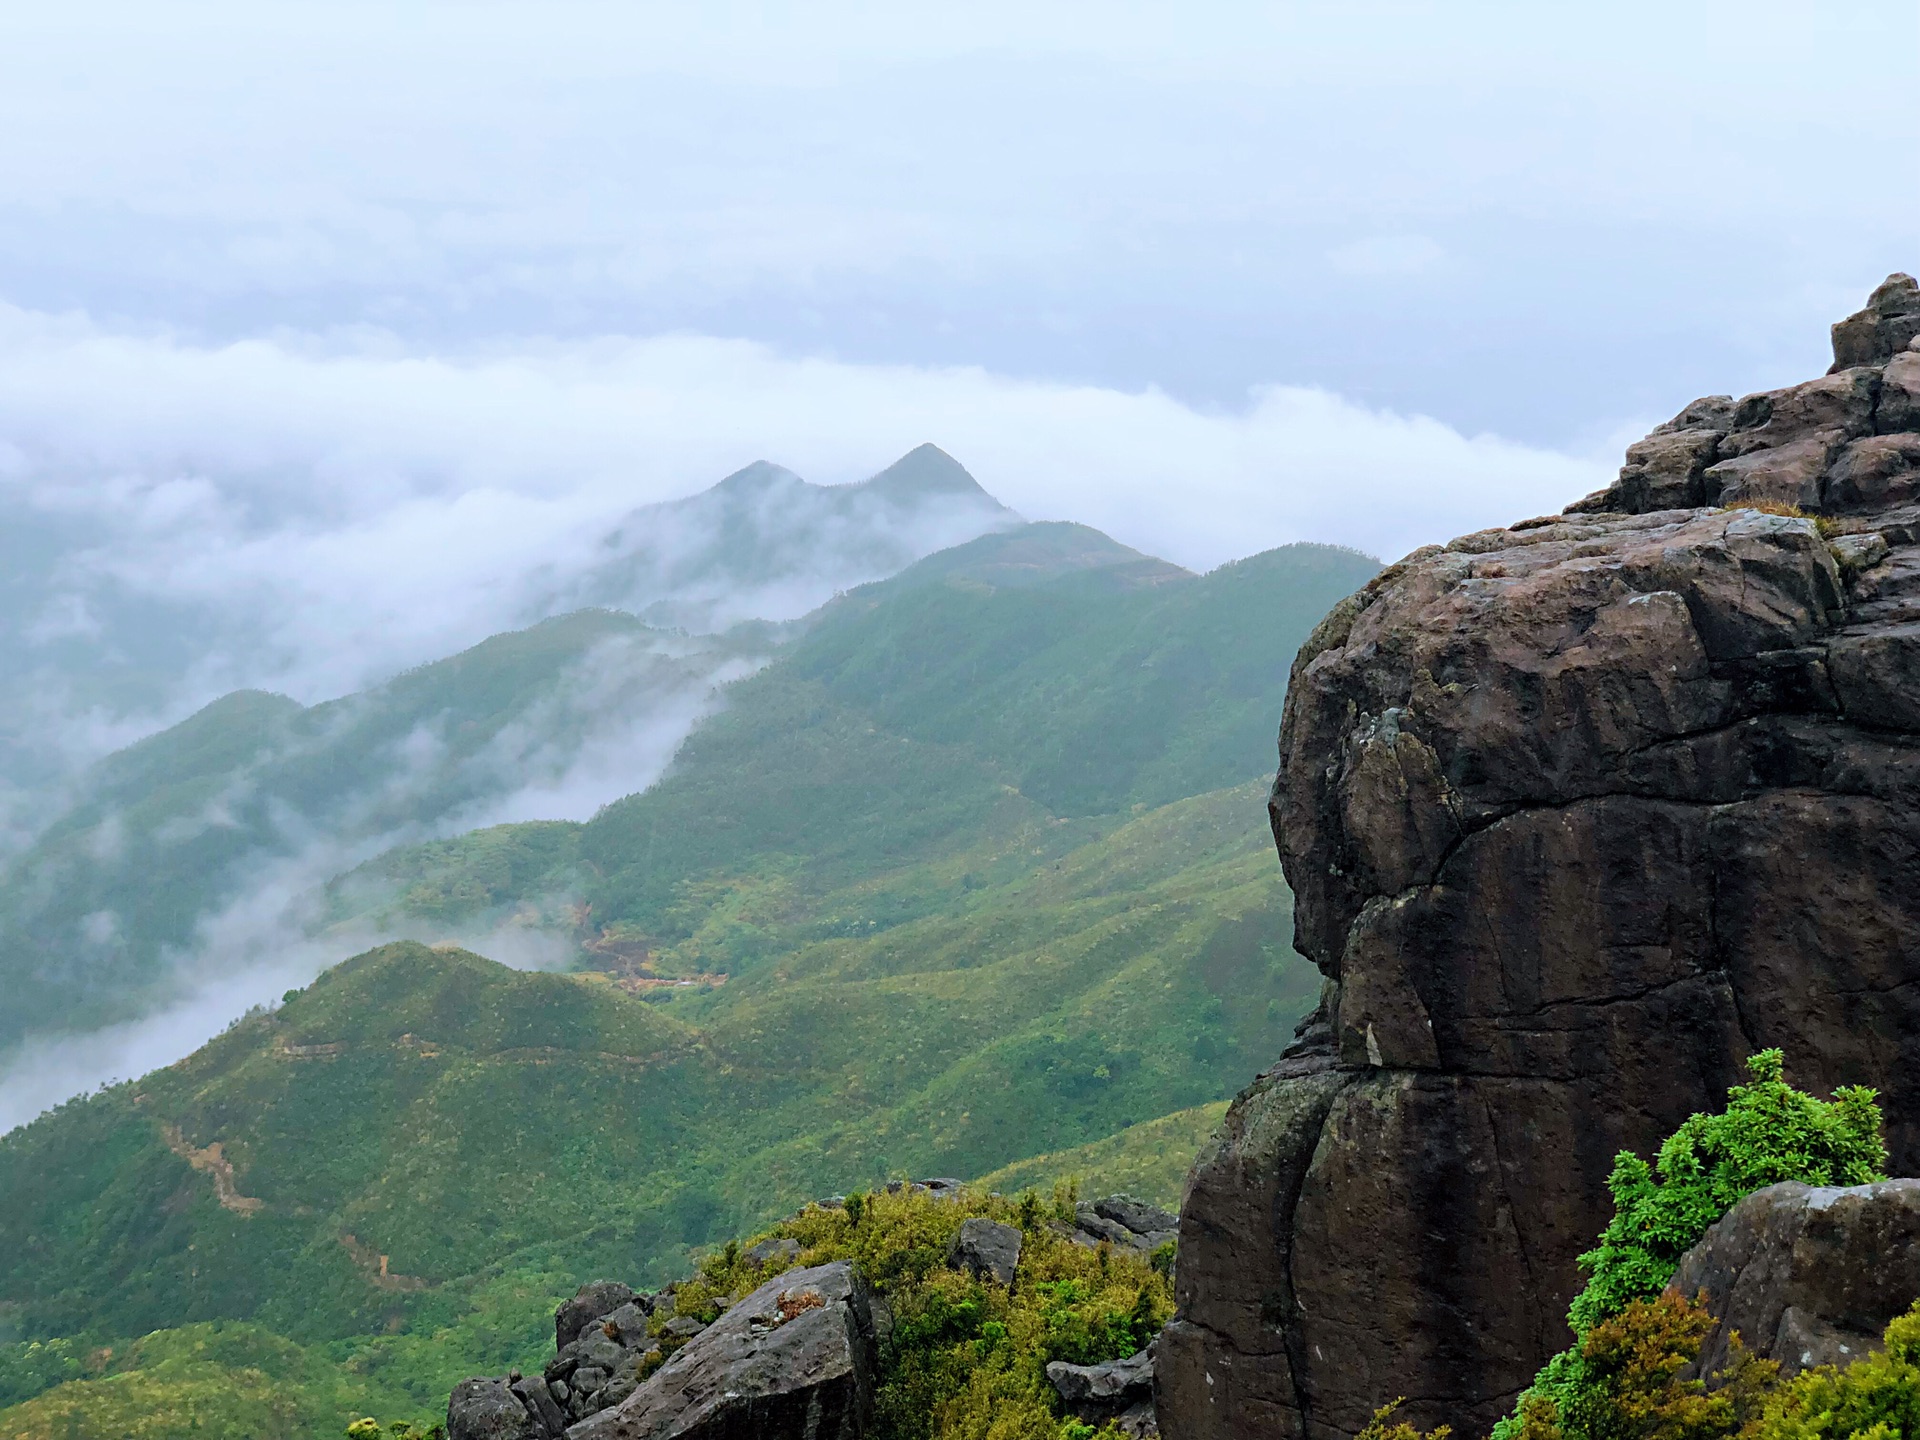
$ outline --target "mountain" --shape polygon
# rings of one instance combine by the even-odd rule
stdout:
[[[958,462],[935,446],[925,443],[866,481],[840,486],[814,486],[785,468],[762,461],[734,473],[698,496],[635,509],[601,539],[599,561],[554,588],[544,605],[549,612],[591,606],[626,609],[653,623],[710,633],[751,618],[791,619],[813,610],[840,591],[894,574],[918,558],[1019,523],[1019,517],[988,494]]]
[[[370,863],[335,887],[335,917],[486,925],[516,914],[536,924],[572,926],[587,950],[659,978],[735,972],[828,936],[872,933],[965,900],[972,887],[1011,874],[1040,854],[1060,855],[1135,811],[1240,783],[1264,764],[1286,671],[1279,662],[1326,607],[1374,571],[1372,560],[1330,547],[1290,546],[1196,577],[1077,526],[1050,523],[983,537],[837,600],[764,671],[729,688],[726,706],[694,732],[658,785],[610,806],[573,832],[513,829],[395,853]]]
[[[574,947],[588,968],[569,975],[517,972],[455,947],[399,942],[362,954],[165,1070],[62,1107],[0,1140],[0,1299],[20,1340],[0,1373],[23,1403],[58,1379],[48,1354],[126,1352],[130,1337],[234,1325],[248,1345],[290,1344],[379,1407],[397,1389],[423,1414],[477,1364],[531,1362],[553,1298],[598,1273],[665,1279],[695,1246],[828,1194],[906,1171],[974,1175],[1076,1148],[1221,1098],[1277,1051],[1319,982],[1285,947],[1290,901],[1272,866],[1262,785],[1287,658],[1326,607],[1377,569],[1352,552],[1295,546],[1197,577],[1074,525],[1040,525],[991,534],[837,598],[696,728],[659,782],[583,821],[503,825],[384,853],[329,885],[322,922],[341,936],[408,927],[421,936],[528,933]],[[284,704],[239,706],[262,732],[290,722]],[[229,750],[180,744],[217,770]]]
[[[0,1015],[0,1047],[35,1031],[88,1027],[138,1014],[169,997],[176,974],[230,971],[299,933],[298,902],[327,876],[395,843],[512,815],[590,813],[600,801],[647,785],[725,682],[762,664],[775,639],[762,626],[711,638],[660,631],[621,613],[592,610],[554,619],[408,673],[363,694],[306,708],[286,697],[252,691],[225,696],[176,726],[107,758],[86,776],[71,807],[0,873],[0,980],[17,1000]]]
[[[657,628],[716,634],[748,620],[795,620],[841,591],[891,574],[924,555],[1019,521],[951,458],[927,444],[858,485],[816,486],[762,461],[689,498],[634,509],[594,541],[558,543],[559,557],[530,552],[485,575],[458,573],[458,593],[421,590],[407,558],[361,575],[365,604],[336,575],[304,573],[315,536],[350,536],[356,523],[335,512],[326,485],[291,486],[257,475],[197,475],[142,490],[134,477],[102,488],[90,477],[8,475],[0,489],[0,857],[22,848],[72,802],[71,785],[102,755],[230,691],[256,688],[322,695],[363,689],[488,635],[586,608],[616,608],[640,614]],[[312,624],[316,609],[345,617],[348,629]]]

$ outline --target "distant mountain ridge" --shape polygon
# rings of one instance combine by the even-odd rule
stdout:
[[[257,576],[206,592],[174,583],[182,567],[141,558],[142,533],[119,537],[28,500],[0,494],[0,604],[0,855],[17,850],[68,804],[67,786],[114,741],[202,705],[224,690],[288,689],[304,661],[296,646],[317,642],[289,618],[314,603],[291,576],[284,594]],[[817,486],[762,460],[691,496],[632,510],[608,531],[590,555],[563,564],[535,560],[500,574],[488,599],[495,622],[454,643],[416,643],[411,657],[340,686],[331,693],[372,688],[409,663],[427,663],[501,632],[587,608],[626,609],[658,628],[713,635],[749,620],[788,621],[809,613],[834,594],[889,575],[929,554],[1021,520],[987,493],[958,462],[931,444],[920,446],[868,480],[841,486]]]
[[[550,610],[601,604],[630,611],[651,622],[705,633],[751,618],[790,619],[810,611],[840,591],[891,575],[926,555],[1022,522],[1019,516],[988,494],[958,462],[933,444],[923,444],[866,481],[830,487],[812,484],[786,468],[759,460],[697,495],[635,509],[601,540],[607,557],[542,602]]]

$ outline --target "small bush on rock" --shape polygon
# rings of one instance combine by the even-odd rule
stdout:
[[[1822,1367],[1797,1376],[1768,1404],[1765,1416],[1752,1433],[1755,1440],[1903,1440],[1920,1435],[1920,1301],[1890,1324],[1885,1334],[1885,1349],[1841,1368]]]
[[[1616,1212],[1595,1248],[1578,1261],[1591,1278],[1568,1312],[1578,1343],[1549,1362],[1512,1415],[1496,1426],[1493,1440],[1550,1440],[1545,1424],[1561,1427],[1566,1440],[1608,1440],[1616,1432],[1589,1429],[1585,1417],[1604,1393],[1600,1360],[1586,1351],[1593,1329],[1663,1291],[1683,1254],[1741,1198],[1767,1185],[1790,1180],[1820,1185],[1858,1185],[1880,1179],[1886,1156],[1874,1090],[1842,1086],[1830,1103],[1794,1089],[1784,1081],[1782,1052],[1768,1049],[1749,1059],[1750,1083],[1730,1087],[1727,1109],[1719,1115],[1695,1114],[1663,1144],[1652,1166],[1630,1152],[1621,1152],[1609,1181]]]

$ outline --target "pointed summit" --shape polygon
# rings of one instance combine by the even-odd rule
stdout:
[[[725,477],[712,487],[713,492],[736,497],[754,497],[783,486],[805,483],[800,476],[784,467],[765,460],[758,460]]]
[[[1000,503],[991,496],[959,462],[934,444],[923,443],[860,485],[861,489],[896,502],[903,502],[942,496],[963,496],[999,507]]]

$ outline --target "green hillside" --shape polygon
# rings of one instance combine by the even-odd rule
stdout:
[[[410,672],[371,692],[306,708],[283,696],[248,691],[228,695],[182,723],[106,759],[91,773],[76,803],[0,876],[0,980],[18,1002],[0,1011],[0,1047],[32,1029],[80,1027],[140,1013],[164,986],[168,953],[192,948],[198,925],[225,904],[261,886],[287,884],[275,862],[341,863],[447,822],[548,774],[623,704],[641,713],[670,697],[703,694],[724,667],[770,647],[761,632],[698,641],[653,630],[627,615],[599,610],[565,616]]]
[[[1034,1156],[979,1177],[979,1185],[1001,1193],[1014,1194],[1030,1189],[1049,1194],[1062,1183],[1076,1186],[1082,1195],[1129,1194],[1178,1212],[1190,1163],[1227,1114],[1228,1102],[1223,1099],[1134,1125],[1116,1134],[1066,1150]]]
[[[555,1298],[597,1274],[655,1283],[684,1270],[698,1247],[757,1227],[811,1198],[906,1174],[1122,1174],[1157,1195],[1184,1169],[1208,1107],[1273,1059],[1319,979],[1289,948],[1290,906],[1267,836],[1263,796],[1287,660],[1322,612],[1374,568],[1352,553],[1296,546],[1197,578],[1075,526],[1031,526],[968,545],[835,602],[695,732],[662,782],[585,822],[502,826],[385,854],[332,886],[330,922],[470,933],[493,923],[550,927],[574,939],[591,968],[575,974],[522,974],[456,948],[397,942],[356,957],[167,1070],[71,1104],[0,1140],[0,1322],[16,1341],[0,1358],[0,1435],[111,1434],[131,1395],[172,1385],[209,1435],[258,1433],[212,1397],[277,1396],[285,1434],[329,1434],[316,1415],[432,1413],[459,1376],[537,1357]],[[224,1392],[206,1346],[239,1356]]]
[[[729,688],[727,707],[692,734],[663,781],[578,827],[510,827],[394,853],[364,867],[336,886],[335,918],[428,919],[453,929],[491,919],[574,927],[590,949],[631,958],[653,975],[737,974],[820,939],[874,933],[910,919],[965,908],[975,887],[1004,882],[1109,830],[1136,810],[1223,788],[1269,772],[1287,665],[1320,616],[1374,573],[1371,559],[1331,547],[1293,545],[1196,577],[1072,524],[1034,525],[955,548],[836,601],[766,670]]]

